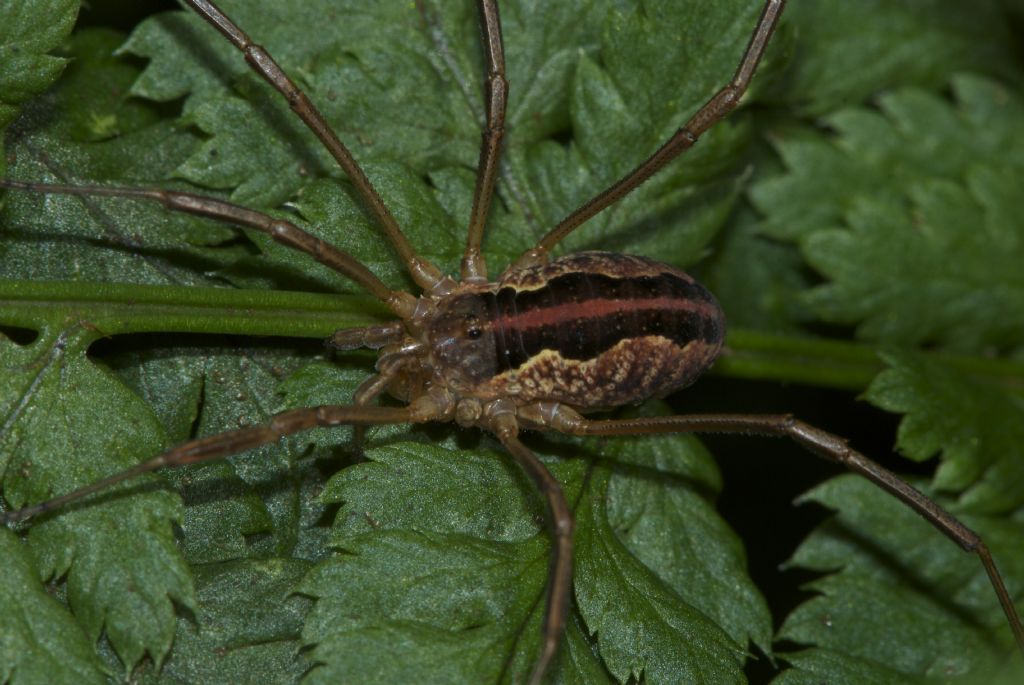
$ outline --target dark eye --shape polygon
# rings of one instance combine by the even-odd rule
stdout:
[[[476,339],[480,338],[483,332],[482,328],[478,322],[478,316],[471,314],[466,316],[464,324],[464,334],[470,339]]]

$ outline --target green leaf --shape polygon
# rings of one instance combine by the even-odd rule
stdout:
[[[969,4],[950,0],[863,0],[856,3],[830,2],[798,2],[787,8],[788,18],[798,35],[800,55],[775,95],[813,115],[827,114],[852,102],[861,102],[882,91],[911,85],[939,89],[945,86],[951,73],[966,70],[991,73],[1020,80],[1021,66],[1009,55],[1013,50],[1013,36],[999,0],[978,0]]]
[[[535,524],[543,509],[520,472],[495,452],[400,442],[366,451],[370,462],[347,469],[333,479],[324,496],[342,503],[335,526],[343,553],[322,563],[301,590],[319,598],[305,636],[318,645],[314,656],[325,663],[316,677],[325,681],[374,679],[401,680],[420,670],[441,681],[488,681],[510,677],[500,665],[513,653],[512,677],[525,677],[540,646],[538,629],[547,565],[547,535]],[[655,682],[684,680],[699,673],[712,678],[708,663],[721,663],[718,677],[736,678],[749,634],[767,648],[770,618],[755,589],[743,577],[744,559],[738,544],[708,554],[700,541],[730,537],[704,495],[694,493],[695,480],[714,491],[718,474],[699,445],[684,438],[659,438],[641,448],[634,440],[618,439],[604,443],[600,455],[619,459],[623,470],[614,474],[605,466],[591,472],[580,458],[551,464],[571,502],[618,502],[614,513],[597,504],[578,506],[576,539],[578,622],[595,633],[607,668],[620,679],[642,671]],[[708,587],[720,583],[738,596],[735,602],[715,603]],[[378,673],[386,653],[401,653],[385,676]],[[431,655],[429,663],[403,653],[413,646]],[[629,505],[639,497],[648,504],[644,513]],[[609,598],[635,596],[630,604],[609,603]],[[674,645],[692,643],[693,649],[679,652]],[[698,582],[698,566],[705,566],[707,576]]]
[[[772,234],[791,240],[812,230],[842,219],[855,197],[870,196],[898,204],[908,204],[908,194],[920,180],[942,179],[962,182],[966,171],[979,165],[1017,168],[1020,164],[1017,152],[1023,143],[1019,117],[1022,105],[1015,93],[999,83],[972,75],[951,75],[953,102],[935,93],[913,88],[890,91],[879,97],[876,108],[850,106],[829,114],[826,121],[837,135],[827,136],[800,129],[781,129],[773,139],[788,173],[757,183],[751,197],[768,216]],[[799,203],[780,201],[785,194]]]
[[[886,685],[900,683],[923,683],[928,681],[923,677],[912,677],[872,662],[825,649],[814,649],[807,652],[786,655],[786,659],[793,667],[772,681],[773,685],[813,685],[827,679],[831,682],[842,683],[847,682],[868,685]]]
[[[595,526],[600,525],[606,544],[618,545],[617,537],[633,556],[653,571],[687,603],[711,619],[740,646],[750,642],[770,652],[769,613],[759,590],[745,579],[746,559],[742,544],[715,510],[713,498],[722,488],[721,477],[710,455],[695,438],[657,436],[644,441],[622,440],[605,442],[598,448],[602,457],[612,460],[618,467],[606,484],[607,513],[595,504]],[[599,567],[603,565],[601,554],[588,560]],[[600,493],[599,474],[594,474],[594,486]],[[718,597],[730,596],[729,602],[719,602]],[[660,482],[645,476],[656,473]],[[667,531],[673,531],[672,537],[666,541]]]
[[[517,649],[517,638],[537,596],[543,593],[543,582],[537,583],[547,565],[546,543],[539,537],[520,543],[487,542],[456,535],[388,531],[368,538],[348,540],[344,555],[332,559],[315,572],[301,589],[318,597],[317,606],[307,622],[306,638],[317,645],[312,657],[320,663],[310,679],[314,682],[333,682],[371,679],[386,682],[425,679],[429,682],[491,682],[500,678],[508,655],[522,650],[527,657],[534,651]],[[525,636],[531,646],[537,641]],[[523,583],[524,576],[535,582]]]
[[[789,171],[756,185],[753,195],[756,204],[768,214],[766,228],[773,236],[798,240],[807,259],[829,282],[810,291],[805,302],[825,321],[858,325],[858,333],[868,339],[911,345],[934,343],[962,351],[1011,348],[1020,344],[1024,291],[1019,264],[1023,257],[1016,189],[1021,175],[1019,150],[1024,137],[1020,123],[1021,101],[994,82],[964,75],[954,81],[956,108],[938,96],[915,90],[898,91],[881,98],[882,113],[857,108],[836,113],[830,120],[839,131],[834,138],[801,130],[783,134],[776,144]]]
[[[577,508],[577,577],[581,581],[576,588],[577,601],[585,621],[597,634],[600,649],[608,669],[621,682],[643,675],[652,682],[686,682],[706,677],[711,682],[735,681],[739,676],[745,651],[694,604],[682,600],[665,583],[633,556],[612,530],[600,496],[586,499],[586,506]],[[607,474],[598,472],[591,483],[600,490],[608,487]],[[664,526],[658,533],[665,535],[671,530]]]
[[[7,581],[0,586],[0,603],[5,609],[0,615],[0,629],[5,637],[0,642],[0,676],[11,685],[33,683],[105,683],[102,665],[98,661],[88,638],[63,607],[40,586],[29,550],[9,531],[0,531],[0,548],[3,552],[4,570]]]
[[[0,348],[3,367],[15,371],[5,376],[3,388],[5,497],[14,509],[83,486],[125,469],[165,438],[150,409],[139,402],[111,373],[86,359],[85,347],[96,335],[79,327],[54,336],[42,334],[33,344],[23,347],[6,340]],[[112,497],[106,506],[77,507],[58,517],[44,517],[29,530],[28,537],[40,580],[66,578],[67,601],[93,642],[104,631],[124,663],[135,663],[147,653],[159,662],[169,648],[174,634],[174,603],[193,605],[192,586],[186,565],[174,543],[171,527],[181,516],[180,506],[170,494],[157,490],[127,498]]]
[[[897,363],[871,390],[872,401],[909,415],[900,446],[915,457],[945,453],[937,484],[984,534],[1016,597],[1024,581],[1017,507],[1019,364],[982,357],[1019,351],[1018,94],[1002,80],[1020,70],[1001,39],[965,52],[1000,15],[993,5],[961,22],[937,15],[947,40],[882,30],[901,9],[875,8],[860,29],[840,0],[824,0],[820,8],[794,2],[741,107],[680,160],[571,236],[558,250],[602,249],[636,253],[709,272],[733,320],[756,329],[731,333],[719,380],[638,412],[808,409],[837,426],[850,406],[797,388],[741,382],[750,376],[860,390],[881,366],[873,348],[849,342],[837,322],[904,345],[936,344],[962,353]],[[489,436],[448,425],[375,427],[355,446],[351,429],[320,429],[222,460],[148,476],[2,532],[0,674],[14,682],[39,682],[56,668],[67,678],[183,682],[523,682],[539,654],[550,545],[543,498]],[[373,371],[373,352],[326,352],[319,342],[336,329],[385,322],[388,310],[341,276],[272,240],[134,200],[4,190],[0,212],[0,459],[5,510],[46,499],[150,457],[172,444],[266,421],[283,408],[348,403]],[[749,531],[749,519],[776,520],[761,500],[795,498],[806,461],[788,470],[762,442],[713,443],[731,475],[724,479],[700,442],[684,436],[576,440],[523,436],[561,484],[576,515],[576,562],[568,625],[548,682],[738,682],[763,678],[866,681],[973,680],[990,676],[1011,645],[977,562],[876,494],[829,483],[830,506],[889,518],[842,516],[852,533],[829,557],[812,536],[797,560],[819,573],[823,597],[798,605],[780,637],[800,640],[790,668],[774,654],[772,630],[795,604],[774,586],[760,543],[784,544]],[[29,36],[35,61],[65,75],[45,94],[0,103],[24,111],[6,131],[5,178],[166,188],[212,196],[290,221],[351,253],[392,287],[412,290],[410,279],[332,159],[281,99],[210,26],[186,11],[151,15],[126,33],[84,24],[66,42],[51,2],[15,2],[40,23],[0,22],[0,56]],[[510,95],[502,163],[484,245],[492,277],[576,207],[643,160],[732,75],[760,10],[761,0],[541,2],[501,2]],[[480,32],[473,2],[223,1],[224,9],[272,53],[350,147],[414,246],[449,274],[457,270],[472,199],[484,107]],[[810,128],[797,109],[758,107],[770,91],[774,100],[824,112],[838,99],[850,108],[830,116],[833,135]],[[779,480],[754,483],[755,496],[737,506],[732,472],[759,462]],[[0,81],[38,92],[46,79],[0,58]],[[860,98],[891,82],[951,90],[891,90],[874,110]],[[843,625],[832,633],[819,630],[822,601]],[[867,562],[880,544],[890,560],[878,570]],[[932,278],[958,257],[946,285]],[[881,431],[877,416],[853,444]],[[964,67],[988,70],[982,76],[949,74]]]
[[[257,560],[241,560],[196,566],[197,603],[200,610],[193,620],[181,618],[172,655],[153,681],[162,683],[211,682],[253,682],[271,674],[278,680],[297,680],[310,665],[300,654],[299,632],[308,607],[308,600],[293,594],[294,587],[308,570],[309,564],[295,558],[272,558]]]
[[[918,461],[929,459],[941,451],[942,462],[935,475],[934,486],[942,490],[960,493],[960,504],[967,510],[988,513],[1010,512],[1024,504],[1024,455],[1022,451],[1024,423],[1024,401],[1019,394],[976,379],[933,360],[905,353],[889,353],[884,356],[891,368],[878,375],[866,392],[866,399],[883,409],[904,414],[898,434],[897,447],[907,456]]]
[[[20,3],[6,3],[0,10],[0,61],[4,66],[0,81],[0,126],[7,126],[17,115],[19,106],[41,92],[57,78],[66,64],[65,59],[49,54],[66,38],[74,23],[78,5],[75,0],[52,0],[48,2]]]
[[[824,319],[844,323],[859,322],[858,332],[867,338],[911,344],[937,343],[947,348],[969,351],[989,348],[1004,349],[1020,341],[1019,315],[1024,315],[1024,281],[1017,267],[1024,256],[1010,225],[993,215],[1010,210],[1004,203],[987,212],[969,193],[983,188],[1000,203],[1016,185],[1015,173],[996,174],[981,170],[969,176],[967,189],[949,182],[936,182],[914,194],[919,203],[914,217],[886,205],[859,200],[848,215],[850,230],[818,231],[802,245],[810,263],[834,280],[809,292],[809,305],[819,311]],[[960,255],[951,262],[949,254]]]
[[[849,667],[850,680],[838,679],[834,682],[865,682],[864,674],[883,670],[893,675],[886,679],[899,680],[917,675],[945,678],[969,675],[978,683],[1004,667],[1005,647],[992,643],[991,632],[996,629],[1008,644],[1010,635],[995,597],[979,569],[979,560],[943,539],[909,509],[858,477],[842,476],[812,490],[804,498],[838,510],[840,514],[809,537],[796,552],[791,563],[804,568],[836,572],[812,583],[809,588],[820,594],[794,611],[784,623],[779,636],[800,643],[815,643],[860,663]],[[1020,578],[1020,556],[1013,553],[1024,531],[1019,513],[1007,520],[968,513],[946,501],[939,501],[984,538],[1009,579]],[[1010,594],[1020,594],[1019,581],[1011,581]]]

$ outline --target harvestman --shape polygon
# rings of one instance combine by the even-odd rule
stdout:
[[[741,433],[790,438],[817,456],[843,464],[900,499],[964,549],[979,555],[1019,646],[1024,650],[1024,627],[983,540],[927,497],[845,444],[842,439],[786,415],[709,414],[614,420],[588,420],[583,413],[639,402],[689,385],[712,363],[721,346],[724,318],[711,295],[686,274],[648,259],[591,251],[552,260],[549,252],[572,231],[626,195],[690,147],[707,130],[734,109],[747,88],[784,8],[785,0],[768,0],[732,79],[647,160],[565,218],[491,283],[480,247],[496,181],[507,99],[503,45],[496,0],[478,0],[486,63],[486,120],[460,281],[453,280],[415,252],[368,178],[313,104],[271,58],[210,1],[185,1],[243,53],[248,64],[275,88],[333,156],[422,291],[419,297],[389,288],[353,256],[289,222],[211,197],[152,189],[56,185],[3,180],[0,187],[39,192],[122,197],[158,201],[171,211],[188,213],[259,231],[351,278],[388,307],[398,319],[388,324],[336,331],[329,342],[338,349],[379,348],[377,372],[357,389],[353,406],[324,406],[284,411],[265,424],[188,441],[133,468],[54,499],[2,515],[5,524],[32,517],[157,468],[221,458],[317,426],[370,425],[451,421],[492,432],[545,496],[553,541],[541,652],[531,674],[531,683],[540,682],[556,653],[564,629],[572,576],[573,517],[559,484],[518,436],[520,429],[555,431],[580,436],[600,436],[698,432]],[[399,409],[369,405],[384,392],[408,403]]]

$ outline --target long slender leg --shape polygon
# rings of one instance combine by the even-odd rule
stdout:
[[[354,394],[353,400],[354,406],[362,407],[367,406],[370,402],[381,394],[386,387],[387,381],[382,375],[373,375],[359,386]],[[357,461],[363,461],[365,457],[363,450],[366,432],[365,426],[354,424],[352,436],[351,458]]]
[[[0,525],[24,520],[55,509],[134,477],[157,469],[217,459],[279,440],[284,437],[316,427],[328,427],[342,425],[376,425],[427,421],[434,417],[429,403],[397,408],[337,406],[332,405],[290,410],[275,415],[265,425],[249,427],[189,441],[160,454],[129,469],[45,502],[0,515]]]
[[[405,333],[404,321],[394,321],[386,324],[357,328],[339,329],[324,343],[329,347],[343,351],[353,350],[361,348],[378,349],[386,345],[399,342]]]
[[[547,499],[548,517],[554,539],[551,554],[547,596],[543,628],[543,642],[541,654],[534,666],[529,681],[530,685],[540,684],[556,653],[565,629],[569,599],[572,585],[573,516],[560,485],[538,458],[518,438],[514,415],[506,414],[501,417],[495,417],[493,431],[505,447]]]
[[[700,136],[734,109],[747,89],[782,12],[786,0],[766,0],[760,19],[731,81],[714,95],[670,138],[650,157],[611,186],[581,206],[565,218],[540,240],[538,244],[520,258],[520,262],[544,261],[551,249],[574,230],[594,216],[627,195],[670,162],[693,146]]]
[[[438,268],[417,254],[401,230],[377,191],[347,148],[338,137],[315,106],[285,73],[265,49],[257,44],[214,4],[208,0],[185,0],[197,13],[220,32],[243,54],[250,67],[278,91],[339,164],[405,264],[411,276],[421,288],[428,289],[442,279]]]
[[[379,372],[363,381],[353,395],[353,404],[357,407],[365,407],[386,390],[388,386],[402,369],[409,358],[402,354],[383,355],[379,360],[377,366]],[[365,439],[366,425],[356,424],[353,428],[352,450],[354,457],[358,460],[362,460],[364,456],[362,447]]]
[[[888,470],[849,447],[842,438],[786,415],[709,414],[592,421],[567,408],[559,407],[551,413],[550,426],[556,430],[577,435],[592,436],[633,435],[663,433],[736,433],[789,438],[817,456],[839,463],[887,491],[921,515],[927,521],[966,551],[977,554],[988,576],[1012,631],[1019,649],[1024,654],[1024,627],[1011,597],[987,547],[981,538],[935,502]]]
[[[475,188],[465,251],[461,267],[461,280],[487,280],[486,264],[480,250],[485,225],[493,196],[504,129],[508,89],[508,84],[505,74],[505,63],[501,25],[496,0],[480,0],[478,6],[487,65],[486,92],[486,122],[483,132]]]
[[[399,316],[406,317],[411,315],[415,307],[415,298],[408,293],[392,290],[350,254],[312,235],[290,222],[208,196],[163,190],[123,187],[32,183],[0,179],[0,188],[6,188],[48,193],[119,197],[158,201],[168,210],[201,216],[222,222],[254,229],[269,235],[277,242],[309,255],[319,262],[350,278],[386,304]]]

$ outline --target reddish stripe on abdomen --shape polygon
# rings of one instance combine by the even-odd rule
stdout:
[[[591,360],[626,339],[660,335],[681,347],[697,339],[717,347],[723,335],[723,319],[720,309],[708,291],[694,281],[680,274],[666,271],[658,274],[617,278],[604,273],[571,272],[558,275],[542,287],[519,291],[513,287],[504,287],[487,299],[492,318],[499,369],[515,369],[543,350],[556,350],[564,359]]]
[[[519,312],[513,315],[503,315],[495,322],[506,330],[517,330],[521,332],[534,328],[549,325],[555,325],[580,318],[599,319],[628,310],[649,310],[664,311],[676,309],[691,312],[700,311],[703,305],[695,302],[666,297],[639,300],[614,300],[594,299],[578,303],[564,304],[535,309],[525,312]]]

